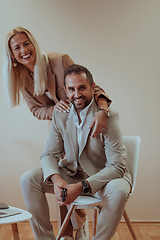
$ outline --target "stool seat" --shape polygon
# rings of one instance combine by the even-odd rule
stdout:
[[[77,199],[70,205],[76,205],[76,209],[92,209],[97,206],[102,206],[103,204],[103,200],[95,197],[93,196],[86,196],[82,195],[84,196],[78,196]]]

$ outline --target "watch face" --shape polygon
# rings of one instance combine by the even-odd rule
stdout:
[[[83,193],[88,193],[89,192],[89,188],[88,184],[84,181],[81,181],[83,186]]]
[[[89,191],[89,187],[88,186],[83,189],[83,193],[88,193]]]

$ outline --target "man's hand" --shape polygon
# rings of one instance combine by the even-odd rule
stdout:
[[[54,110],[57,110],[61,112],[69,112],[70,111],[70,107],[69,102],[71,101],[68,100],[64,101],[66,100],[61,100],[54,106]]]
[[[104,112],[103,111],[99,111],[94,117],[92,122],[90,126],[89,125],[89,129],[93,128],[93,131],[91,137],[94,138],[97,136],[105,130],[107,124],[108,118]]]
[[[82,183],[80,182],[78,183],[72,184],[68,184],[63,187],[66,189],[67,189],[67,193],[66,195],[65,200],[63,203],[61,200],[60,205],[60,206],[72,204],[71,203],[81,194],[82,190]]]
[[[65,189],[67,185],[68,185],[66,181],[62,179],[60,175],[58,174],[54,174],[51,178],[52,181],[54,185],[54,193],[56,196],[59,203],[62,203],[62,193],[64,187]]]

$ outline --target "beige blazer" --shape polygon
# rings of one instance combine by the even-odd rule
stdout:
[[[66,94],[63,87],[64,85],[64,71],[66,68],[74,63],[73,61],[68,55],[60,53],[48,53],[49,65],[47,69],[47,74],[48,80],[47,78],[46,88],[50,94],[52,98],[51,100],[45,93],[41,95],[37,96],[38,95],[34,96],[34,93],[33,80],[31,76],[28,76],[27,83],[27,85],[25,89],[24,98],[29,108],[33,115],[39,119],[45,120],[46,119],[51,120],[52,116],[53,108],[56,103],[61,100],[66,100],[67,98]],[[111,99],[105,93],[103,89],[96,85],[95,90],[95,99],[97,102],[98,97],[103,94],[104,98],[106,98],[109,104],[111,103]]]
[[[71,109],[70,113],[61,113],[54,110],[52,122],[49,134],[45,144],[41,158],[41,165],[43,170],[44,178],[45,183],[49,183],[50,176],[56,173],[59,173],[59,163],[61,155],[64,149],[68,158],[68,163],[66,163],[66,167],[72,170],[72,173],[76,174],[77,168],[78,159],[82,167],[89,176],[88,181],[92,189],[93,194],[101,188],[108,182],[116,178],[125,178],[131,185],[131,177],[126,166],[126,150],[124,144],[122,135],[119,123],[119,114],[110,108],[111,113],[105,131],[95,138],[91,140],[91,130],[87,128],[91,123],[94,115],[99,110],[94,100],[88,111],[83,129],[81,145],[80,145],[78,150],[76,135],[76,127],[74,121],[74,113]]]

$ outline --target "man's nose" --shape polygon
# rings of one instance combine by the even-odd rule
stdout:
[[[75,93],[75,97],[77,98],[81,96],[79,95],[81,95],[79,90],[76,90]]]

